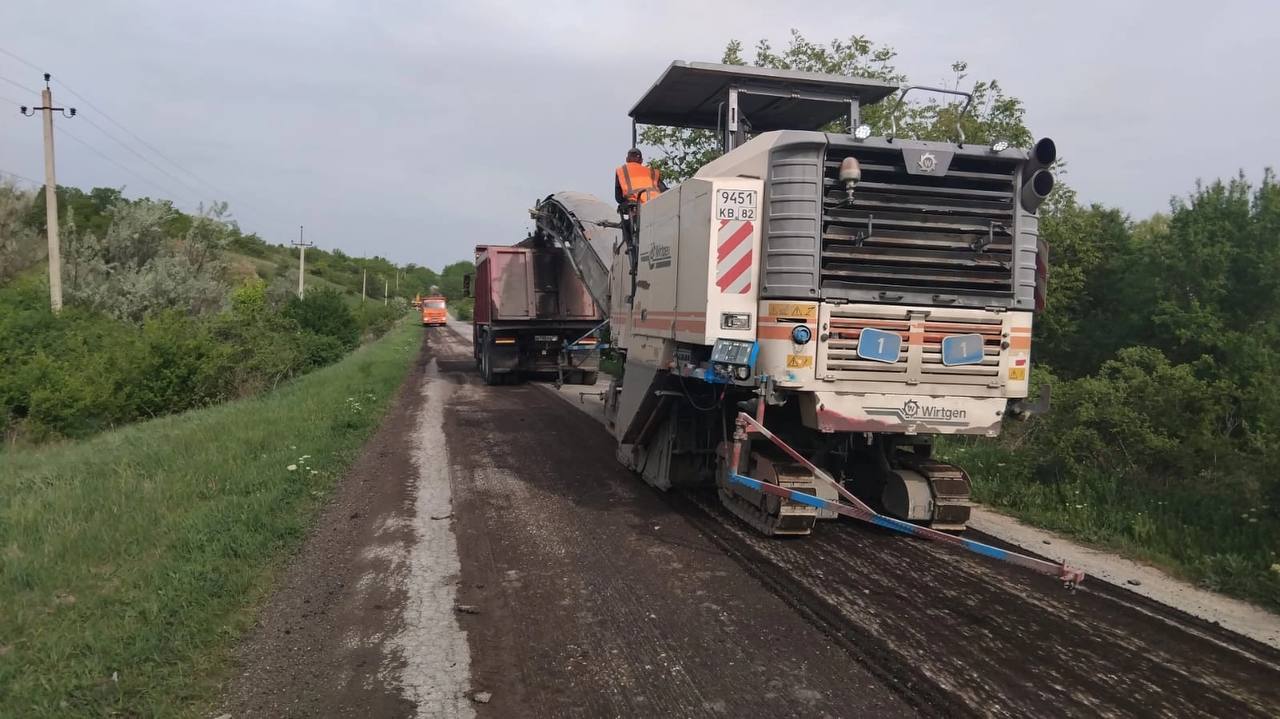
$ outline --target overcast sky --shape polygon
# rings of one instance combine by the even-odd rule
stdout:
[[[1187,194],[1197,178],[1212,179],[1244,170],[1254,180],[1280,157],[1280,52],[1277,48],[1280,6],[1270,2],[1087,2],[891,3],[700,2],[599,2],[228,0],[212,3],[100,0],[21,2],[0,2],[0,48],[39,65],[183,169],[152,158],[182,185],[99,131],[95,123],[150,158],[151,150],[55,83],[56,103],[80,108],[81,116],[58,124],[101,154],[61,135],[57,145],[59,182],[82,187],[125,186],[128,194],[167,197],[188,209],[201,200],[226,199],[244,228],[274,242],[292,242],[301,223],[320,247],[434,266],[469,257],[475,243],[513,243],[524,237],[533,200],[564,188],[610,196],[613,169],[629,144],[628,110],[672,59],[718,61],[726,41],[737,37],[749,47],[762,36],[782,47],[793,26],[815,42],[859,33],[898,50],[897,66],[916,82],[941,82],[954,59],[968,60],[972,78],[995,78],[1026,103],[1031,131],[1054,137],[1070,164],[1068,180],[1086,200],[1120,206],[1137,218],[1167,208],[1170,196]],[[41,181],[40,122],[20,115],[11,105],[39,100],[8,81],[38,89],[38,72],[0,53],[0,113],[0,170]]]

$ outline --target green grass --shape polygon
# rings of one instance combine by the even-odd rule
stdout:
[[[1274,611],[1280,611],[1280,515],[1268,503],[1255,504],[1230,491],[1207,486],[1186,490],[1148,490],[1132,481],[1095,472],[1075,481],[1047,482],[1034,479],[1034,460],[1027,451],[1017,452],[992,441],[953,439],[938,443],[940,457],[965,468],[973,479],[974,499],[1027,522],[1154,565],[1205,588],[1258,603]]]
[[[206,708],[226,675],[230,648],[251,623],[254,611],[289,552],[304,536],[320,504],[375,428],[416,354],[420,330],[403,321],[380,340],[264,396],[138,424],[82,441],[0,454],[0,717],[132,716],[188,716]]]
[[[249,271],[269,282],[277,277],[289,277],[296,283],[297,255],[271,253],[267,256],[259,257],[231,251],[223,252],[223,258],[233,269],[233,275]],[[307,290],[333,289],[350,295],[354,291],[350,288],[336,283],[317,275],[309,264],[306,270],[306,286]],[[359,298],[359,286],[354,289],[355,297]]]

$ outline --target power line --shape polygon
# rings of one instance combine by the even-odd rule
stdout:
[[[107,121],[121,130],[142,146],[179,172],[191,178],[211,190],[222,199],[227,200],[233,199],[229,193],[195,172],[186,168],[179,164],[101,108],[60,79],[54,79],[57,84]],[[181,178],[171,173],[143,154],[131,145],[88,118],[83,118],[92,126],[158,171],[195,194],[197,198],[206,193]],[[0,46],[0,53],[13,59],[35,70],[43,72],[42,68],[28,60]],[[68,133],[69,137],[87,146],[91,150],[137,177],[141,176],[112,159],[107,157],[86,142]],[[7,78],[1,78],[29,92],[39,93]],[[254,206],[237,202],[236,204],[252,211]],[[153,187],[158,186],[144,178],[144,182]]]
[[[70,93],[85,105],[101,116],[110,123],[121,129],[141,145],[149,150],[166,162],[180,173],[186,174],[190,177],[203,184],[208,188],[226,198],[230,196],[228,193],[191,170],[184,168],[149,142],[141,138],[138,134],[124,125],[103,110],[78,92],[60,79],[55,79],[55,82],[59,84],[64,90]],[[86,122],[94,127],[130,152],[145,162],[171,179],[185,187],[190,191],[195,192],[197,197],[206,192],[193,187],[184,180],[177,177],[157,164],[148,157],[144,156],[130,145],[112,134],[98,124],[94,123],[86,118]],[[38,72],[42,72],[41,68],[31,61],[18,55],[13,52],[0,47],[0,53],[16,60],[30,68]]]
[[[36,95],[40,94],[40,90],[33,89],[7,77],[0,76],[0,81],[4,81],[18,88]]]
[[[25,176],[20,174],[0,169],[0,175],[3,175],[23,180],[30,183],[35,186],[42,186],[44,183]]]
[[[214,191],[225,196],[228,195],[224,191],[195,173],[184,168],[123,124],[116,120],[110,115],[62,81],[55,80],[60,86],[112,124],[121,129],[141,145],[181,172],[185,173]]]
[[[107,155],[86,141],[58,126],[57,132],[79,143],[104,160],[112,164],[139,179],[146,184],[158,190],[163,194],[167,194],[171,191],[155,183],[145,177],[136,171]],[[186,200],[190,201],[189,196]]]
[[[140,176],[135,172],[109,157],[85,141],[59,126],[56,131],[65,135],[71,139],[83,145],[104,159],[132,174],[141,179],[149,185],[165,191],[164,189]],[[0,52],[21,62],[34,68],[35,66],[29,62],[0,47]],[[0,76],[0,79],[10,83],[22,89],[38,94],[38,91],[34,90],[8,78]],[[14,173],[5,171],[4,174],[20,178],[38,185],[44,184]],[[112,136],[101,129],[97,124],[85,118],[90,124],[102,131],[110,137]],[[21,105],[21,103],[11,98],[1,97],[0,98]],[[146,160],[146,158],[139,155],[142,159]]]
[[[5,55],[26,65],[37,72],[43,72],[43,68],[39,67],[27,60],[3,48],[0,48],[0,53]]]
[[[117,137],[81,113],[79,117],[103,134],[166,176],[194,193],[197,198],[202,194],[202,191],[192,186],[166,170],[122,140]]]
[[[117,127],[144,147],[178,171],[192,178],[212,191],[218,199],[230,201],[234,206],[260,216],[270,216],[250,204],[240,201],[230,193],[195,172],[184,167],[173,160],[160,150],[145,140],[136,133],[61,80],[57,78],[53,81],[113,125]],[[100,126],[90,122],[98,129],[146,161],[151,165],[195,193],[197,197],[206,194],[180,178],[168,173],[118,138],[113,136]]]

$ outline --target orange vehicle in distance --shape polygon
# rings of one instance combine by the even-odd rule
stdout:
[[[446,298],[438,295],[434,295],[425,297],[421,299],[421,314],[423,326],[444,326],[447,322]]]

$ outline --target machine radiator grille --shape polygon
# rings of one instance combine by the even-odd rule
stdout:
[[[1017,164],[1005,158],[955,155],[944,175],[909,174],[900,147],[830,146],[825,156],[824,169],[820,279],[823,296],[890,302],[898,301],[903,293],[932,293],[940,303],[955,295],[1004,298],[1013,297],[1013,244],[1015,228]],[[858,158],[862,174],[851,204],[838,177],[840,163],[849,155]]]
[[[831,311],[825,349],[818,368],[819,377],[837,380],[846,379],[880,381],[898,381],[913,384],[925,383],[994,386],[1001,385],[1000,365],[1006,331],[1003,318],[997,317],[970,319],[928,318],[920,322],[921,331],[912,332],[912,322],[907,319],[868,316],[836,306]],[[896,363],[889,363],[859,358],[857,353],[859,332],[868,327],[896,333],[902,338],[902,352]],[[941,342],[947,335],[964,335],[977,334],[983,338],[984,358],[980,363],[960,366],[947,366],[942,363]]]

